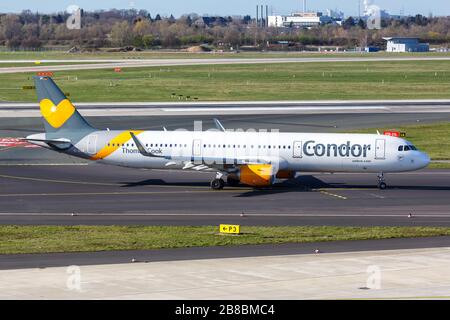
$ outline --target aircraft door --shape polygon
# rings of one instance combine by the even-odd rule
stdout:
[[[302,152],[302,142],[300,141],[294,141],[293,146],[293,158],[301,158],[303,157]]]
[[[96,154],[97,152],[97,140],[98,136],[96,135],[90,135],[88,138],[87,146],[87,150],[86,150],[88,154]]]
[[[378,139],[376,140],[375,151],[375,159],[382,160],[386,159],[385,158],[385,150],[386,140],[384,139]]]
[[[193,140],[193,156],[196,157],[201,157],[202,155],[202,153],[201,140]]]

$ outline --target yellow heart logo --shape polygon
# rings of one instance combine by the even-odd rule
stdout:
[[[58,129],[72,116],[75,111],[75,107],[71,103],[69,100],[65,99],[60,102],[57,106],[49,99],[43,99],[40,103],[40,107],[41,113],[46,120],[53,128]]]

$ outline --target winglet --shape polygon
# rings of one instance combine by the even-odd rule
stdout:
[[[215,118],[213,119],[217,129],[220,131],[226,132],[224,131],[226,131],[222,124],[221,123],[217,118]]]
[[[148,157],[163,158],[165,157],[163,156],[159,156],[152,153],[148,151],[142,143],[136,136],[133,132],[130,132],[130,134],[138,149],[141,155]]]

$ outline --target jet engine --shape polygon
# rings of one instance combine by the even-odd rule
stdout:
[[[240,183],[248,185],[258,187],[263,187],[272,185],[275,179],[275,175],[273,172],[273,166],[269,164],[257,164],[253,165],[244,165],[240,167],[239,177]]]

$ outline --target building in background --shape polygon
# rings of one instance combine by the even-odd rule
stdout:
[[[420,43],[419,38],[396,37],[384,37],[383,39],[387,41],[387,45],[386,52],[429,52],[429,43]]]
[[[333,23],[334,19],[328,15],[324,15],[320,12],[302,12],[298,13],[293,13],[292,15],[286,16],[278,15],[268,16],[268,27],[280,27],[293,28],[291,27],[300,28],[307,28],[316,27],[323,24]]]

